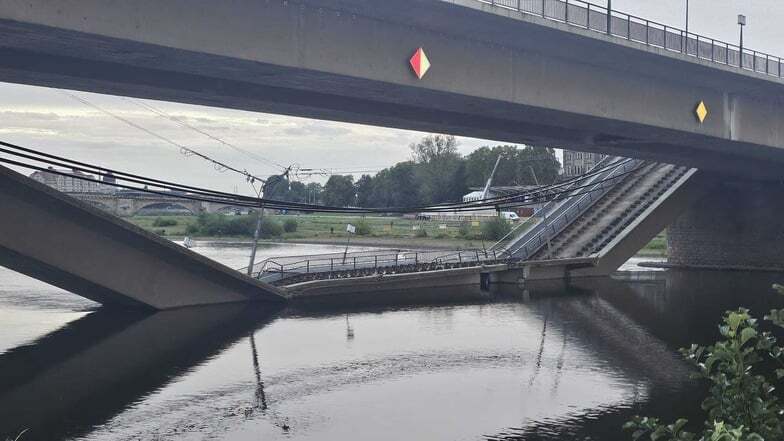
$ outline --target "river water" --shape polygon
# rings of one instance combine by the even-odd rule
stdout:
[[[630,439],[619,427],[636,412],[670,418],[682,416],[698,419],[701,386],[688,379],[689,367],[681,361],[676,349],[692,342],[706,343],[716,336],[716,324],[723,310],[743,304],[760,316],[777,301],[768,287],[784,275],[710,272],[641,271],[632,260],[617,277],[578,282],[507,286],[488,296],[472,289],[438,289],[406,296],[422,299],[418,304],[376,304],[356,298],[347,305],[293,306],[279,312],[243,305],[185,309],[151,314],[103,311],[94,303],[0,267],[0,440],[26,429],[21,440],[249,440],[270,439],[305,440],[561,440],[565,439],[602,440]],[[235,268],[246,265],[247,244],[199,243],[195,250]],[[343,251],[341,247],[305,245],[268,245],[259,257]]]

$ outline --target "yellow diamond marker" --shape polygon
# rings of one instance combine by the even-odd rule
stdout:
[[[695,111],[695,112],[700,123],[703,123],[704,121],[707,117],[709,112],[707,107],[703,101],[700,101]]]

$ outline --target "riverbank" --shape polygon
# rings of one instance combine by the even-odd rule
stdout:
[[[346,245],[348,238],[346,231],[346,224],[363,225],[363,234],[352,234],[349,243],[356,246],[411,249],[435,249],[452,250],[490,247],[495,241],[482,241],[481,236],[481,228],[477,224],[453,222],[421,221],[396,217],[375,216],[315,215],[271,215],[266,217],[282,225],[287,222],[297,222],[294,231],[282,231],[278,236],[261,239],[267,243],[286,243],[332,245]],[[140,227],[175,241],[180,241],[187,235],[194,239],[219,241],[228,240],[252,240],[249,234],[236,236],[202,235],[192,232],[197,222],[197,216],[175,215],[162,216],[135,216],[128,220]],[[636,254],[641,257],[666,257],[666,234],[662,232]]]

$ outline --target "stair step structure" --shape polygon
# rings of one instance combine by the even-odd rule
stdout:
[[[598,197],[577,215],[570,218],[563,214],[542,221],[537,231],[529,232],[505,247],[508,255],[525,260],[540,260],[567,259],[592,256],[600,252],[651,207],[667,195],[669,190],[690,170],[686,167],[643,161],[634,161],[631,170],[627,165],[621,173],[615,172],[619,178],[609,182]],[[564,204],[572,203],[567,200]]]

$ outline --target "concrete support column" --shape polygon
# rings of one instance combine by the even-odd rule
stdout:
[[[669,262],[676,265],[733,269],[784,270],[784,183],[734,181],[718,184],[703,198],[678,217],[668,229],[668,248]]]

